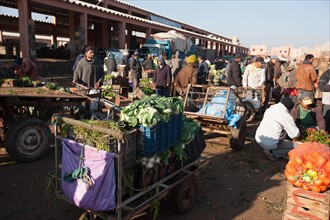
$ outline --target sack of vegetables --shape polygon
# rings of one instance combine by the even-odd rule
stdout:
[[[315,142],[306,142],[299,145],[295,148],[289,152],[290,159],[286,167],[285,174],[289,182],[295,186],[308,190],[316,192],[323,192],[327,190],[330,186],[330,147],[326,145]]]

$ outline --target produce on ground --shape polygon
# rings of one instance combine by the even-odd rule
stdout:
[[[168,122],[174,114],[179,114],[183,112],[183,102],[181,97],[165,97],[155,95],[147,96],[140,100],[137,100],[124,108],[123,109],[120,116],[120,120],[127,122],[129,126],[134,127],[138,126],[139,124],[147,127],[151,127],[157,124],[158,122],[163,121]]]
[[[317,129],[313,128],[309,128],[299,127],[300,131],[300,135],[299,138],[298,138],[293,141],[306,142],[316,142],[327,145],[330,145],[330,134],[328,134],[328,132],[322,130],[318,131]]]
[[[330,148],[328,145],[322,144],[315,142],[307,142],[302,144],[301,144],[289,152],[290,159],[286,167],[285,174],[289,182],[295,186],[298,187],[316,192],[323,192],[327,190],[330,186]]]

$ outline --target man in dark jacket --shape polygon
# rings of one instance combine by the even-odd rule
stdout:
[[[172,76],[170,67],[167,65],[166,64],[164,60],[162,55],[160,55],[157,60],[158,64],[155,70],[153,81],[153,83],[155,83],[156,90],[156,94],[160,96],[165,96],[165,97],[169,96],[169,88],[171,84],[171,78]]]
[[[89,46],[85,48],[85,57],[79,61],[75,69],[73,79],[73,83],[78,83],[83,85],[84,86],[89,87],[93,87],[99,89],[102,84],[104,75],[104,71],[102,65],[100,61],[96,59],[94,59],[94,51],[93,47]]]
[[[228,72],[227,81],[227,85],[230,86],[242,87],[242,74],[240,66],[241,58],[243,57],[239,54],[236,54],[233,61],[229,64],[230,66]]]
[[[304,96],[303,98],[298,101],[301,103],[291,110],[291,114],[297,124],[302,126],[306,128],[312,127],[317,128],[317,126],[319,130],[326,130],[326,126],[324,118],[322,117],[322,113],[321,109],[317,106],[313,104],[312,99],[308,96]]]
[[[133,82],[133,93],[138,87],[140,79],[142,76],[142,68],[141,64],[139,60],[139,57],[140,55],[138,51],[135,51],[133,57],[130,62],[131,75]]]
[[[323,73],[319,79],[318,86],[318,87],[322,92],[322,96],[323,112],[323,116],[326,122],[327,131],[330,131],[330,69],[327,70],[327,71]]]
[[[113,72],[117,72],[117,65],[116,61],[115,56],[113,53],[109,53],[108,55],[109,56],[104,59],[104,68],[105,66],[104,71],[105,71],[109,74],[111,74]]]
[[[148,55],[147,59],[142,62],[142,66],[144,69],[145,70],[154,70],[153,58],[150,53],[149,55],[148,53]]]
[[[209,70],[208,65],[205,61],[202,56],[198,56],[198,63],[199,61],[198,68],[198,76],[197,83],[200,84],[207,84],[207,80],[206,80],[209,74]]]
[[[269,98],[270,94],[271,88],[274,87],[274,67],[277,62],[279,58],[276,56],[272,56],[271,55],[270,60],[267,64],[266,62],[265,71],[265,81],[263,86],[262,87],[263,90],[262,95],[262,100],[264,101],[264,105],[262,107],[261,111],[263,111],[264,112],[268,107]]]

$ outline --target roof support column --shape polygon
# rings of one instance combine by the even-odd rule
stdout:
[[[102,20],[102,47],[105,51],[108,47],[109,49],[109,29],[108,20],[104,18]]]
[[[151,36],[151,28],[147,28],[146,31],[146,39],[150,38]]]
[[[216,56],[217,58],[220,54],[220,45],[221,44],[217,43],[215,45],[216,49],[215,47],[216,52]]]
[[[125,49],[126,37],[126,23],[124,20],[123,22],[119,22],[118,26],[119,28],[118,33],[119,49]]]
[[[20,38],[20,57],[29,59],[30,58],[29,49],[29,40],[28,21],[31,17],[30,11],[29,8],[29,1],[23,0],[19,0],[17,1],[18,7],[19,19],[18,19]]]
[[[88,44],[88,26],[87,28],[88,24],[87,19],[88,17],[86,13],[81,13],[80,16],[80,39],[81,37],[80,42],[84,45],[81,45],[81,48],[83,48],[83,46]]]
[[[75,30],[76,26],[75,23],[75,12],[73,11],[69,11],[68,16],[69,14],[69,36],[70,40],[69,47],[70,51],[71,59],[74,59],[76,50],[76,47],[78,50],[75,40]]]
[[[132,32],[132,25],[130,24],[126,24],[127,34],[127,41],[125,50],[126,49],[131,49]]]
[[[53,34],[51,36],[51,43],[52,47],[54,44],[55,48],[52,48],[55,50],[57,47],[57,33],[56,35],[57,31],[57,27],[56,24],[57,26],[56,18],[54,15],[53,18],[52,22],[53,28],[53,32],[52,30]]]

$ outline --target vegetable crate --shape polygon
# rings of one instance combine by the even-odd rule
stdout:
[[[285,213],[283,215],[283,220],[296,220],[301,219],[308,220],[306,219],[315,220],[328,220],[330,216],[330,190],[325,191],[327,192],[319,193],[315,192],[306,190],[301,188],[298,188],[287,182],[287,205]]]
[[[188,157],[188,159],[183,161],[177,161],[176,164],[176,168],[178,168],[190,163],[200,157],[202,153],[206,147],[206,144],[204,134],[202,128],[200,128],[197,133],[196,133],[194,138],[190,143],[185,145],[184,151],[185,153]]]
[[[141,125],[139,129],[140,133],[137,138],[137,145],[138,153],[142,156],[150,157],[155,154],[160,153],[164,151],[178,143],[181,139],[183,124],[183,114],[176,114],[167,122],[161,122],[156,125],[152,127],[146,127]]]
[[[139,177],[138,183],[138,187],[141,188],[141,189],[151,185],[161,179],[173,173],[174,171],[175,165],[174,167],[175,163],[176,162],[172,161],[167,166],[163,165],[163,166],[157,169],[152,168],[150,169],[146,169],[145,167],[141,167],[139,170],[139,172],[138,179]]]

